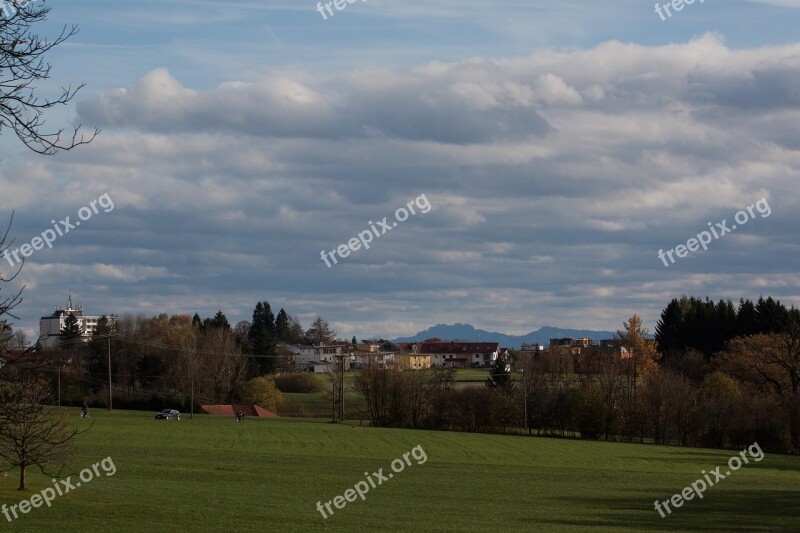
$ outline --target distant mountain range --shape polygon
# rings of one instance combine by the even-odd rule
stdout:
[[[472,325],[458,323],[453,325],[440,324],[418,333],[413,336],[394,339],[394,342],[419,342],[429,338],[437,337],[445,341],[454,340],[480,342],[498,342],[501,347],[519,349],[523,343],[531,344],[537,343],[543,346],[549,344],[550,338],[563,338],[567,337],[578,338],[588,337],[589,339],[597,341],[612,338],[616,332],[568,329],[546,326],[525,335],[518,336],[476,329]]]

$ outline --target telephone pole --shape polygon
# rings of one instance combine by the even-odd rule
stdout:
[[[108,354],[108,392],[109,398],[108,409],[110,412],[113,408],[112,383],[111,358],[111,351],[110,334],[107,338]]]
[[[522,369],[523,385],[524,406],[525,428],[529,436],[531,434],[531,430],[529,426],[528,413],[528,407],[527,402],[528,404],[527,393],[528,395],[526,380],[525,369]]]
[[[340,420],[344,422],[344,375],[345,371],[344,360],[344,354],[340,358],[341,373],[340,376]]]

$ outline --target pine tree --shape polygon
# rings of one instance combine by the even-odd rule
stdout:
[[[756,334],[759,332],[758,314],[755,306],[752,301],[748,300],[740,299],[736,320],[736,336],[748,336]]]
[[[203,326],[203,330],[217,329],[230,330],[231,328],[230,323],[228,322],[227,318],[223,312],[220,309],[213,318],[208,318],[204,321]]]
[[[252,324],[248,336],[254,354],[264,356],[271,356],[275,355],[275,324],[274,317],[269,303],[265,301],[256,303],[252,317]],[[275,370],[275,357],[262,357],[257,359],[258,363],[258,369],[261,374],[266,374]]]
[[[677,299],[673,299],[662,312],[659,320],[655,328],[655,338],[660,352],[668,357],[672,357],[678,352],[685,348],[685,342],[683,338],[683,318],[680,304]]]
[[[289,317],[283,308],[281,308],[275,319],[275,337],[278,342],[289,342],[291,334],[289,324]]]
[[[74,313],[70,313],[66,318],[64,327],[61,332],[60,337],[61,346],[65,348],[73,347],[75,343],[75,340],[80,338],[83,332],[82,328],[77,318]]]
[[[496,389],[508,394],[512,393],[514,389],[514,383],[507,359],[503,355],[499,355],[493,364],[490,370],[490,376],[486,381],[486,386],[489,388]]]

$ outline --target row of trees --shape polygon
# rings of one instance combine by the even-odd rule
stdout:
[[[760,297],[755,304],[749,300],[741,299],[737,307],[730,300],[717,302],[684,296],[680,299],[673,299],[662,312],[655,329],[655,338],[660,352],[669,358],[689,349],[696,349],[709,358],[723,350],[726,344],[734,338],[760,334],[782,333],[793,322],[800,322],[800,310],[784,306],[778,299]]]
[[[498,358],[484,387],[456,388],[451,368],[409,371],[372,365],[362,369],[354,385],[366,400],[372,425],[484,432],[526,431],[540,435],[563,436],[690,446],[737,447],[759,442],[765,449],[787,453],[800,453],[800,321],[795,318],[797,312],[769,299],[759,301],[755,317],[767,311],[776,317],[770,332],[735,336],[709,358],[694,346],[673,350],[668,356],[661,353],[636,314],[630,318],[616,336],[626,351],[627,357],[611,357],[598,351],[592,365],[599,372],[580,376],[559,373],[561,353],[551,352],[516,360],[516,372],[510,372],[505,361]],[[693,330],[691,310],[682,323],[688,332]],[[694,305],[705,304],[698,299],[684,299]],[[712,328],[706,334],[717,335]]]
[[[245,382],[272,372],[294,370],[290,352],[278,350],[278,343],[330,342],[335,333],[325,320],[319,317],[304,331],[297,318],[288,315],[282,308],[275,318],[267,301],[256,303],[252,322],[242,321],[232,327],[222,310],[213,317],[203,319],[197,314],[160,315],[153,317],[125,315],[113,320],[103,317],[99,319],[93,338],[88,344],[80,341],[81,331],[74,316],[67,317],[58,350],[77,365],[79,380],[66,383],[64,394],[66,402],[103,401],[108,397],[109,359],[111,364],[111,384],[118,405],[153,409],[168,404],[190,408],[199,403],[229,403],[242,400]]]
[[[256,303],[252,321],[241,321],[232,327],[222,310],[212,317],[203,319],[197,314],[160,315],[153,317],[127,314],[114,319],[100,316],[92,340],[84,342],[79,322],[74,315],[67,316],[58,347],[45,351],[38,345],[32,349],[17,346],[12,360],[2,371],[4,380],[26,377],[41,377],[49,381],[59,404],[81,405],[85,402],[108,404],[111,384],[115,406],[150,409],[174,406],[189,410],[201,403],[229,403],[243,401],[248,397],[244,386],[251,380],[270,373],[294,371],[291,351],[278,349],[279,342],[307,344],[333,341],[336,333],[323,318],[317,317],[306,331],[297,319],[281,308],[275,317],[268,301]],[[17,293],[0,306],[0,317],[7,315],[20,298]],[[0,327],[0,350],[13,348],[7,331]]]

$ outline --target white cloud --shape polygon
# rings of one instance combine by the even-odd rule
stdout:
[[[583,51],[540,51],[523,58],[430,63],[411,69],[375,69],[326,74],[280,70],[258,81],[232,81],[207,89],[192,89],[161,68],[126,88],[108,91],[79,105],[80,120],[104,127],[103,135],[89,147],[50,160],[18,165],[18,175],[31,176],[25,186],[7,171],[0,183],[22,215],[16,226],[21,243],[43,229],[53,215],[65,215],[64,198],[78,206],[108,190],[117,204],[115,211],[35,259],[45,263],[26,267],[34,305],[50,309],[52,295],[70,286],[98,286],[93,296],[109,305],[108,313],[134,309],[194,312],[212,307],[245,317],[256,299],[273,299],[303,317],[321,313],[344,324],[343,335],[402,334],[440,322],[470,322],[484,328],[524,332],[544,324],[612,329],[635,311],[652,321],[669,298],[686,293],[736,298],[771,293],[797,305],[798,279],[789,266],[797,263],[796,231],[800,160],[798,76],[800,44],[755,48],[728,48],[721,37],[711,34],[684,43],[652,47],[611,41]],[[774,215],[737,230],[737,237],[715,242],[713,249],[665,270],[655,252],[686,241],[713,220],[721,220],[764,196],[769,197]],[[319,258],[320,249],[330,250],[423,192],[432,201],[432,212],[415,217],[329,270]]]

